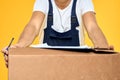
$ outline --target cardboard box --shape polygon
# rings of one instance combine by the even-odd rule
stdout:
[[[120,80],[120,55],[119,53],[113,54],[96,54],[91,52],[89,53],[82,52],[68,51],[55,50],[45,49],[24,48],[23,48],[18,48],[14,49],[10,49],[9,56],[9,80]]]

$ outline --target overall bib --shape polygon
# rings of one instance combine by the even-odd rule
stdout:
[[[49,10],[47,20],[47,27],[48,28],[44,29],[44,36],[43,43],[46,43],[50,46],[80,46],[79,39],[79,32],[80,31],[76,30],[76,27],[80,26],[79,25],[78,20],[76,14],[76,4],[77,0],[73,0],[73,4],[71,12],[71,30],[68,31],[63,33],[60,33],[52,29],[51,27],[53,24],[53,7],[51,1],[52,0],[49,0]]]

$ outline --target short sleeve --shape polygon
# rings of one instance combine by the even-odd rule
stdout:
[[[85,14],[85,13],[90,11],[95,12],[94,10],[94,6],[93,5],[92,0],[81,0],[81,7],[82,15]]]
[[[36,0],[34,4],[33,12],[36,11],[40,11],[46,14],[47,13],[48,1],[49,0]]]

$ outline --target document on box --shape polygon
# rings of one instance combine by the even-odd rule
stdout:
[[[45,43],[46,44],[42,44],[32,45],[29,47],[38,48],[45,48],[58,49],[90,49],[92,48],[86,45],[80,46],[50,46]]]
[[[74,51],[78,51],[89,52],[102,53],[100,52],[109,53],[117,53],[113,50],[109,50],[105,48],[106,49],[102,48],[93,48],[89,46],[85,45],[81,46],[50,46],[45,43],[46,44],[42,44],[32,45],[29,47],[37,48],[50,49],[64,50]]]

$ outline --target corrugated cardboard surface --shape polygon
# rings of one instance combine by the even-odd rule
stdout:
[[[9,53],[9,80],[120,80],[120,54],[97,54],[90,52],[91,53],[78,52],[55,50],[43,49],[25,48],[17,48],[15,49],[11,49]]]

